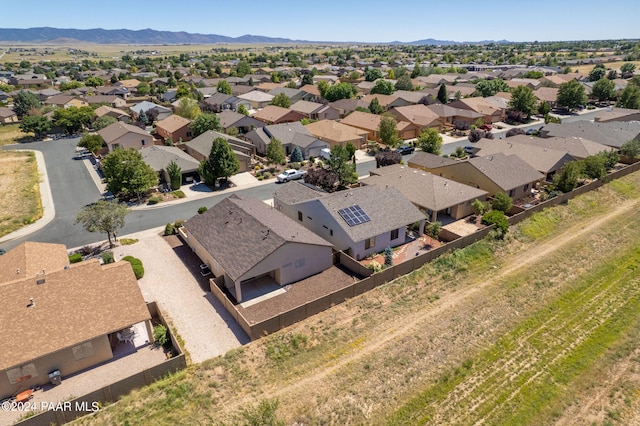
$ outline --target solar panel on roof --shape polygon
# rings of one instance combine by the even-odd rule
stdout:
[[[372,219],[365,213],[359,205],[354,205],[341,209],[337,210],[340,215],[350,227],[360,224],[368,222]]]

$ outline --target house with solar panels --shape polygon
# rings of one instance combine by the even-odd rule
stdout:
[[[415,224],[419,225],[419,235],[423,234],[426,216],[398,190],[392,187],[380,188],[373,186],[365,186],[332,193],[327,193],[307,184],[291,181],[275,192],[273,200],[275,208],[324,239],[333,244],[335,249],[345,252],[356,260],[360,260],[371,254],[382,252],[387,247],[395,247],[408,241],[408,228]]]

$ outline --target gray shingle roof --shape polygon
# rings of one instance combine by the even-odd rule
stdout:
[[[419,151],[421,152],[416,152],[414,156],[410,159],[408,165],[411,167],[423,167],[431,169],[435,168],[448,166],[456,163],[459,161],[433,154]]]
[[[560,169],[565,162],[576,160],[565,151],[558,150],[532,144],[519,142],[515,136],[504,140],[496,140],[482,139],[475,144],[474,148],[479,149],[478,156],[487,156],[499,153],[507,155],[514,154],[526,162],[538,171],[546,174]],[[523,138],[530,138],[528,135]]]
[[[181,169],[182,173],[197,171],[200,163],[195,159],[178,148],[173,146],[154,146],[142,148],[140,152],[145,162],[152,167],[154,171],[165,170],[169,163],[173,160]]]
[[[216,260],[230,277],[234,281],[286,243],[308,244],[322,246],[331,246],[331,244],[280,212],[257,199],[241,197],[233,194],[200,215],[196,215],[184,223],[186,229]]]
[[[545,176],[516,155],[506,155],[502,153],[498,153],[488,156],[472,158],[467,162],[484,174],[503,190],[508,190],[534,182],[543,179]]]
[[[544,137],[552,136],[561,137],[577,137],[586,139],[600,143],[611,147],[620,148],[624,142],[633,139],[640,140],[640,122],[636,121],[624,122],[607,122],[603,123],[599,122],[594,123],[589,121],[577,121],[575,122],[558,124],[554,123],[550,123],[545,125],[541,132]]]
[[[614,150],[615,148],[586,139],[578,137],[568,137],[564,138],[554,137],[544,138],[536,137],[532,137],[524,135],[517,135],[507,139],[518,143],[527,144],[546,149],[550,149],[559,150],[567,153],[576,159],[580,159],[603,152]]]

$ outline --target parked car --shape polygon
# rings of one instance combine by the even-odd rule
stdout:
[[[487,123],[480,125],[479,128],[486,131],[490,131],[494,128],[493,127],[491,124]]]
[[[541,126],[540,128],[536,129],[537,128],[533,128],[526,130],[525,134],[527,135],[534,136],[538,136],[539,133],[542,128]]]
[[[406,155],[414,153],[415,149],[413,146],[405,145],[401,146],[396,149],[396,152],[401,154],[402,155]]]
[[[291,180],[296,180],[301,178],[305,176],[307,173],[305,170],[300,170],[290,169],[286,170],[277,176],[277,181],[280,182],[287,182]]]
[[[465,146],[463,149],[463,151],[467,154],[474,154],[475,148],[472,146]]]

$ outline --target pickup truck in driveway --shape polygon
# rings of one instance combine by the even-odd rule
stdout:
[[[290,169],[286,170],[277,176],[277,181],[280,182],[287,182],[291,180],[296,180],[301,178],[308,173],[304,170],[301,170]]]

